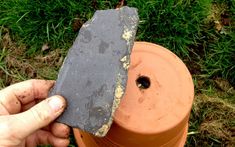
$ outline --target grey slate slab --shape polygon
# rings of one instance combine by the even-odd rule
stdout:
[[[129,64],[129,58],[133,45],[138,23],[138,18],[137,9],[128,7],[123,7],[119,9],[101,10],[96,11],[92,19],[86,22],[81,28],[78,36],[69,51],[60,70],[56,83],[50,94],[51,96],[56,94],[61,95],[66,98],[68,104],[64,113],[59,117],[57,121],[64,123],[70,126],[78,128],[98,136],[104,136],[109,129],[112,122],[112,116],[120,101],[125,91],[127,76],[127,71]]]

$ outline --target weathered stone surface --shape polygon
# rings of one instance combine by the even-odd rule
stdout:
[[[61,68],[55,85],[50,94],[51,95],[59,94],[65,97],[68,104],[67,108],[58,121],[73,127],[77,127],[81,129],[89,132],[97,136],[104,136],[107,132],[112,122],[112,116],[120,101],[125,91],[127,76],[127,71],[129,64],[129,57],[133,44],[137,28],[138,20],[137,10],[135,8],[123,7],[119,9],[100,10],[95,13],[91,20],[87,21],[82,27],[79,32],[79,34],[69,52]]]

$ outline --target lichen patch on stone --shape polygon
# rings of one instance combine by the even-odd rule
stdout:
[[[81,26],[84,27],[84,28],[89,26],[91,24],[88,23],[86,23]]]
[[[123,36],[122,34],[122,38],[128,42],[129,42],[130,38],[132,38],[133,31],[132,33],[132,31],[127,29],[126,27],[124,30]]]
[[[123,59],[122,57],[120,61],[123,62],[127,61],[127,56],[124,56]]]
[[[126,62],[124,64],[123,62],[123,67],[125,70],[129,70],[128,69],[130,65],[130,63]]]
[[[123,66],[123,67],[126,71],[129,67],[130,65],[130,60],[128,56],[124,56],[120,61],[122,62]]]
[[[124,93],[124,89],[122,85],[120,84],[122,83],[121,79],[121,75],[119,73],[118,77],[115,91],[114,100],[112,110],[112,115],[117,108],[120,103],[122,97]]]
[[[109,129],[110,125],[106,124],[104,124],[95,134],[95,136],[101,136],[101,137],[105,135]]]
[[[121,98],[124,92],[122,87],[119,85],[118,85],[115,90],[115,97],[117,98]]]

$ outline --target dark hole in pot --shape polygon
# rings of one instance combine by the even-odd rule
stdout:
[[[136,83],[137,87],[141,89],[145,89],[149,88],[151,84],[150,79],[150,78],[145,76],[141,76],[137,78]]]

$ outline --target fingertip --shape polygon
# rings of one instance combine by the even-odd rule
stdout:
[[[56,97],[60,99],[61,99],[61,102],[62,100],[65,106],[66,104],[66,100],[63,96],[59,95],[55,95],[52,97]]]
[[[47,99],[49,105],[51,109],[55,112],[61,112],[65,109],[66,105],[66,101],[62,96],[58,95],[55,95]]]
[[[68,146],[70,142],[69,139],[60,138],[55,136],[49,132],[41,130],[39,130],[33,135],[31,135],[35,137],[32,138],[32,136],[28,142],[27,142],[28,144],[26,145],[32,145],[33,147],[32,143],[34,142],[34,147],[36,141],[36,145],[50,145],[54,147],[66,147]]]
[[[51,126],[51,131],[54,136],[62,138],[68,138],[70,133],[70,129],[69,126],[66,125],[61,123],[53,123]]]
[[[59,147],[66,147],[70,144],[70,140],[69,139],[65,139],[52,137],[48,139],[50,140],[49,141],[52,146]]]
[[[50,89],[54,86],[55,82],[54,80],[44,80],[45,84],[48,85],[49,89]]]
[[[54,85],[55,81],[51,80],[44,80],[36,79],[35,79],[28,80],[28,83],[31,83],[34,95],[34,98],[39,98],[39,99],[48,97],[48,93],[50,90]]]

